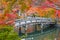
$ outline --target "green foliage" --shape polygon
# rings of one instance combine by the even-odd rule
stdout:
[[[20,37],[19,39],[18,34],[13,31],[11,31],[7,37],[6,40],[20,40]]]
[[[25,12],[26,8],[27,10],[29,5],[26,5],[26,4],[25,0],[18,0],[18,1],[21,6],[21,12]],[[27,0],[28,3],[31,4],[31,0]]]
[[[45,11],[45,16],[43,17],[50,18],[52,14],[53,16],[55,12],[55,10],[53,9],[51,9],[47,11],[47,16]]]
[[[15,33],[12,26],[8,26],[6,27],[5,27],[1,29],[0,30],[0,40],[20,40],[20,38],[16,32]]]
[[[47,0],[41,0],[41,2],[45,2]]]
[[[24,12],[28,7],[26,4],[22,4],[21,12]]]

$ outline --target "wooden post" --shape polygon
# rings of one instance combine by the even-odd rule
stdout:
[[[41,31],[43,34],[43,23],[41,23]]]

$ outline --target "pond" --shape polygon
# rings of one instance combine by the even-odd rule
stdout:
[[[55,40],[57,35],[58,35],[57,31],[59,30],[56,28],[55,28],[53,29],[49,31],[49,30],[43,33],[39,33],[31,35],[28,35],[28,37],[24,39],[27,40]]]

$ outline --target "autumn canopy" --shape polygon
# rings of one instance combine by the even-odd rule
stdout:
[[[55,4],[59,6],[58,2],[59,4],[60,2],[59,0],[53,0],[55,1],[49,0],[45,0],[41,1],[41,3],[36,0],[28,0],[30,1],[26,0],[17,0],[19,1],[13,0],[1,0],[0,3],[1,7],[0,5],[0,19],[1,23],[0,24],[3,24],[7,22],[5,21],[9,22],[13,21],[14,23],[15,19],[19,19],[18,18],[23,16],[20,15],[19,17],[19,10],[21,13],[22,14],[26,13],[27,16],[33,15],[34,14],[36,16],[50,18],[54,18],[52,19],[56,18],[56,14],[57,12],[59,18],[60,16],[60,11],[55,9],[55,6],[52,4]],[[37,3],[36,4],[36,2],[37,2]],[[44,5],[43,6],[43,4],[44,4]],[[34,6],[33,7],[33,5],[34,5]],[[48,6],[49,5],[51,6]]]

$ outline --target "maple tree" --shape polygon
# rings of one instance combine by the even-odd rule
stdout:
[[[40,7],[37,7],[35,8],[31,6],[33,0],[30,0],[28,1],[28,0],[3,0],[1,1],[1,4],[3,4],[5,7],[4,7],[4,14],[0,14],[0,19],[4,20],[6,22],[8,20],[11,21],[17,18],[17,17],[19,17],[17,13],[18,10],[21,11],[22,14],[25,14],[26,13],[26,15],[32,14],[31,13],[34,14],[35,16],[46,17],[48,18],[48,17],[55,18],[56,17],[55,12],[56,10],[52,8],[49,8],[45,6],[42,6],[40,5]],[[47,0],[41,0],[41,3],[45,2],[45,1],[47,1]],[[34,0],[35,2],[36,0]],[[29,13],[28,11],[30,11]],[[27,11],[28,13],[26,13]],[[22,18],[22,16],[20,18]],[[47,15],[49,15],[47,16]],[[48,0],[49,1],[49,0]],[[51,0],[50,1],[51,1]],[[44,9],[43,9],[44,8]],[[34,13],[35,13],[35,14]],[[10,19],[10,20],[9,20]]]

